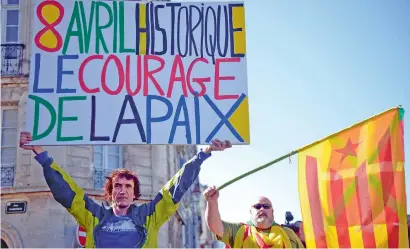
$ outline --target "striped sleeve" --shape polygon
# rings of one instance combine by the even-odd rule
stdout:
[[[42,166],[45,179],[50,189],[55,200],[60,203],[63,207],[67,209],[69,213],[73,215],[77,222],[86,229],[91,219],[101,219],[103,214],[103,208],[93,200],[85,194],[84,189],[78,186],[74,180],[56,163],[54,162],[53,158],[49,157],[47,151],[37,154],[35,158]]]
[[[202,163],[212,154],[201,151],[196,155],[192,159],[185,163],[181,169],[177,172],[175,176],[171,178],[168,182],[159,192],[154,199],[154,200],[144,205],[147,205],[145,209],[147,213],[145,214],[147,217],[146,223],[149,223],[149,225],[158,228],[168,220],[168,218],[174,214],[178,208],[180,201],[185,193],[196,179],[198,177]]]

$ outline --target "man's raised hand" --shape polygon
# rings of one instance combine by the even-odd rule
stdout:
[[[25,145],[28,143],[32,141],[32,137],[30,132],[21,132],[20,134],[20,138],[19,145],[20,147],[26,150],[31,150],[37,154],[38,154],[44,151],[43,150],[40,146],[35,146]]]
[[[216,201],[219,197],[219,191],[215,186],[211,186],[206,189],[203,194],[204,198],[207,202],[211,202]]]
[[[231,142],[228,140],[222,141],[218,139],[212,140],[212,143],[205,148],[205,152],[209,152],[207,153],[214,151],[222,151],[228,148],[231,148],[232,146]]]

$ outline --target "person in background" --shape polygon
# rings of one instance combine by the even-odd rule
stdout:
[[[304,246],[305,247],[306,247],[305,238],[304,236],[303,223],[302,221],[298,221],[294,224],[297,228],[298,226],[298,232],[296,233],[298,237]]]
[[[152,201],[138,206],[132,203],[140,197],[140,184],[135,173],[127,169],[118,169],[113,171],[106,181],[104,194],[106,199],[112,203],[111,207],[107,209],[87,196],[84,191],[48,154],[42,147],[26,145],[32,140],[31,134],[23,131],[20,135],[20,147],[35,152],[35,158],[42,166],[45,179],[55,200],[61,204],[77,221],[86,231],[86,247],[109,248],[136,248],[145,247],[152,248],[157,247],[157,238],[159,229],[176,211],[182,197],[198,176],[203,162],[211,156],[211,152],[224,150],[233,147],[229,141],[221,141],[217,139],[187,162],[168,182],[159,192]]]
[[[205,217],[209,230],[215,235],[217,239],[225,243],[229,248],[265,248],[269,247],[274,248],[304,248],[303,244],[293,230],[286,227],[282,227],[274,221],[273,209],[271,201],[265,197],[257,197],[250,209],[250,216],[251,220],[246,223],[234,223],[223,221],[220,216],[218,204],[219,190],[213,186],[206,189],[203,194],[207,204],[205,212]]]
[[[408,223],[407,222],[408,228],[408,235],[409,247],[410,249],[410,215],[407,215],[407,219]]]

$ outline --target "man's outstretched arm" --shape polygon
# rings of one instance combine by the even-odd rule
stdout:
[[[180,201],[186,192],[198,176],[203,162],[211,156],[211,152],[216,151],[223,151],[224,149],[232,147],[231,143],[228,141],[223,142],[219,140],[214,140],[211,144],[202,151],[201,151],[190,160],[184,164],[182,168],[178,171],[174,177],[170,179],[166,185],[162,188],[152,202],[146,204],[147,220],[146,222],[152,224],[158,228],[164,223],[177,211]]]
[[[72,214],[79,224],[87,229],[89,219],[95,217],[102,219],[102,207],[96,203],[92,199],[87,196],[82,188],[78,186],[74,180],[56,163],[54,161],[42,147],[38,146],[28,146],[25,144],[31,141],[31,134],[23,131],[20,136],[20,147],[27,150],[31,150],[36,154],[35,158],[43,168],[43,172],[46,182],[50,189],[54,199],[67,209],[70,214]]]
[[[205,219],[208,227],[211,232],[215,235],[216,239],[223,242],[227,245],[232,248],[235,246],[235,237],[237,233],[241,227],[241,223],[237,223],[229,222],[222,220],[220,214],[218,205],[219,191],[215,186],[211,186],[206,189],[203,194],[205,199],[207,203],[205,211]]]
[[[208,188],[204,191],[204,197],[207,202],[206,208],[205,211],[205,217],[207,225],[211,232],[220,237],[223,237],[224,233],[224,228],[222,220],[220,214],[218,204],[219,191],[213,186]]]

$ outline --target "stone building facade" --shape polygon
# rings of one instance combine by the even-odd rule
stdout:
[[[76,221],[62,206],[55,201],[44,179],[41,166],[36,162],[31,152],[18,148],[19,133],[25,129],[25,124],[31,50],[31,21],[33,13],[33,2],[29,0],[1,0],[2,7],[1,14],[2,31],[1,52],[1,211],[1,241],[2,247],[79,247]],[[49,153],[96,202],[103,202],[102,191],[105,176],[113,169],[124,167],[137,172],[141,185],[142,196],[138,203],[152,200],[161,187],[177,172],[185,161],[190,159],[197,151],[195,146],[164,146],[135,145],[131,146],[73,146],[45,147]],[[202,222],[203,206],[199,205],[202,196],[198,179],[182,200],[179,210],[161,229],[158,242],[160,247],[200,247],[200,235],[205,230]]]

